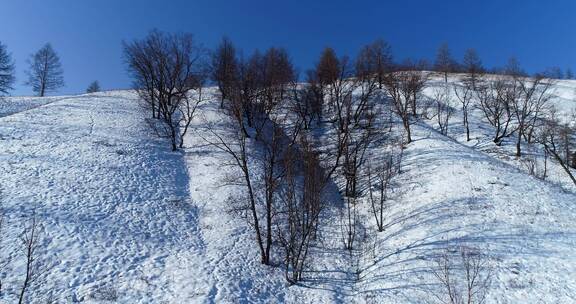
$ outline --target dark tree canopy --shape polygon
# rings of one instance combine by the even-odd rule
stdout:
[[[28,72],[27,70],[28,78],[26,84],[32,87],[33,91],[37,93],[40,96],[45,96],[46,92],[54,91],[64,86],[63,72],[59,57],[53,49],[51,45],[48,43],[37,52],[31,56],[29,62],[30,66]]]
[[[12,85],[13,85],[15,81],[14,70],[14,64],[10,54],[8,52],[5,45],[0,42],[0,94],[8,94],[8,91],[13,89]]]
[[[100,86],[98,81],[93,81],[89,86],[86,91],[86,93],[92,93],[99,92],[100,90]]]
[[[223,107],[223,101],[228,98],[233,87],[238,67],[238,62],[236,54],[236,49],[231,41],[225,37],[212,55],[212,70],[211,77],[213,81],[215,81],[219,88],[222,95],[222,100],[221,107]]]
[[[318,75],[318,79],[322,85],[327,85],[331,84],[337,80],[339,76],[340,72],[340,63],[336,55],[335,51],[331,48],[325,48],[322,54],[319,62],[316,69]]]

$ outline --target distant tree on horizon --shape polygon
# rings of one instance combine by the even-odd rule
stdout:
[[[555,67],[550,67],[545,70],[545,75],[550,78],[557,79],[564,79],[565,77],[564,73],[560,67],[554,66]]]
[[[323,86],[330,85],[336,81],[340,75],[340,67],[341,63],[333,49],[328,47],[323,50],[321,56],[316,68],[318,79]]]
[[[356,69],[357,73],[366,74],[372,74],[376,75],[379,88],[381,89],[385,74],[391,71],[393,67],[393,58],[390,45],[382,39],[379,39],[367,45],[362,48],[358,56],[361,60],[357,60]]]
[[[469,78],[473,81],[475,81],[479,74],[483,73],[485,70],[483,66],[482,62],[477,52],[474,48],[470,48],[465,51],[461,68],[462,68],[463,72],[467,73]]]
[[[28,80],[26,81],[26,85],[31,86],[34,92],[38,94],[41,98],[48,92],[55,91],[64,86],[63,72],[61,63],[59,57],[53,49],[50,43],[47,43],[37,52],[30,57],[29,64],[29,69],[27,70]]]
[[[454,71],[456,67],[456,63],[452,56],[447,43],[443,43],[438,49],[434,66],[435,70],[444,74],[445,83],[447,80],[448,73],[449,73]]]
[[[0,94],[8,94],[9,91],[13,89],[12,85],[13,85],[15,81],[15,77],[14,72],[15,68],[14,63],[10,55],[7,50],[6,46],[0,42]]]
[[[224,37],[212,56],[212,73],[211,77],[213,81],[215,81],[218,86],[221,93],[221,103],[220,107],[224,108],[224,100],[230,97],[230,92],[234,83],[238,65],[238,61],[236,53],[236,49],[231,41],[226,37]]]
[[[574,75],[571,69],[569,68],[567,68],[565,74],[565,78],[569,80],[572,79],[574,79]]]
[[[514,76],[517,77],[522,76],[526,76],[526,72],[522,69],[518,60],[516,57],[510,57],[506,66],[504,67],[503,72],[504,75]]]
[[[89,86],[86,91],[86,93],[92,93],[99,92],[100,90],[100,86],[98,81],[93,81]]]

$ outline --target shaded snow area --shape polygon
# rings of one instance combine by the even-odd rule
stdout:
[[[230,165],[230,156],[204,141],[211,136],[205,126],[221,131],[230,127],[229,118],[221,112],[215,90],[207,89],[214,98],[202,105],[186,137],[184,151],[172,152],[166,140],[158,138],[149,130],[135,94],[127,90],[66,97],[34,98],[8,98],[12,105],[0,107],[0,198],[4,218],[0,255],[1,303],[16,302],[24,278],[25,255],[20,233],[36,218],[40,228],[37,262],[40,272],[30,286],[28,300],[33,303],[187,303],[434,303],[443,290],[434,274],[440,256],[448,249],[468,247],[480,250],[490,270],[490,283],[486,303],[574,303],[576,293],[576,194],[556,164],[550,164],[550,180],[543,181],[527,174],[520,160],[514,159],[512,140],[497,148],[490,140],[491,132],[478,109],[471,114],[472,141],[465,142],[460,112],[454,113],[447,137],[437,132],[434,121],[421,120],[413,126],[413,141],[404,150],[401,172],[395,179],[387,206],[383,232],[378,232],[366,198],[359,200],[359,236],[354,251],[345,250],[342,239],[344,206],[336,185],[342,182],[336,177],[326,188],[327,205],[321,214],[318,236],[312,243],[303,281],[295,286],[286,284],[279,245],[273,247],[273,266],[262,266],[253,230],[246,218],[233,211],[233,201],[245,196],[237,167]],[[556,102],[563,112],[572,111],[576,82],[565,81],[557,85]],[[384,146],[372,146],[369,155],[383,154]],[[327,130],[316,130],[320,142],[328,140]],[[253,142],[249,141],[251,153],[256,153]],[[526,150],[538,156],[540,151]]]

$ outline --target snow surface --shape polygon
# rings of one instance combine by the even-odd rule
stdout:
[[[414,142],[407,146],[402,169],[389,205],[385,232],[377,233],[365,203],[361,209],[363,238],[352,254],[342,248],[340,220],[341,203],[335,198],[322,213],[320,239],[313,244],[310,266],[301,285],[289,286],[285,283],[283,268],[260,265],[252,230],[245,219],[230,211],[230,197],[241,197],[243,187],[228,185],[228,177],[238,172],[227,164],[228,156],[204,142],[206,123],[226,129],[227,117],[219,111],[217,98],[203,105],[181,152],[170,152],[168,143],[149,132],[135,94],[129,91],[115,91],[79,96],[39,98],[7,98],[13,103],[0,109],[0,198],[7,223],[6,232],[2,234],[2,259],[11,261],[2,273],[4,294],[0,298],[0,302],[13,303],[23,279],[23,253],[18,237],[34,213],[44,227],[39,255],[44,272],[30,290],[29,301],[40,304],[52,298],[57,302],[122,303],[429,303],[439,288],[432,276],[433,256],[445,248],[459,243],[480,248],[489,255],[494,272],[487,303],[573,303],[576,296],[576,195],[559,170],[552,170],[554,177],[551,181],[543,181],[528,175],[513,155],[511,144],[496,148],[490,141],[491,132],[477,112],[472,117],[473,141],[465,142],[458,111],[452,119],[448,137],[438,134],[433,121],[418,122],[413,129]],[[565,113],[574,108],[576,81],[563,81],[557,85],[555,102]],[[335,197],[339,196],[334,184],[327,190]]]

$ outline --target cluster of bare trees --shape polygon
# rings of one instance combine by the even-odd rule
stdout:
[[[171,34],[153,30],[143,39],[124,44],[124,56],[128,69],[134,81],[134,86],[145,106],[151,113],[150,125],[159,136],[169,138],[171,143],[172,151],[183,147],[185,135],[193,119],[197,109],[204,99],[202,89],[207,78],[206,58],[204,49],[198,45],[190,34]]]
[[[230,183],[241,186],[243,195],[234,198],[231,210],[245,217],[253,229],[255,242],[259,250],[261,263],[272,266],[279,255],[282,259],[288,282],[295,283],[302,279],[311,245],[315,240],[321,225],[321,213],[326,207],[324,191],[329,181],[333,179],[339,187],[344,204],[341,215],[342,239],[346,249],[353,251],[361,223],[358,211],[359,204],[367,200],[378,231],[385,231],[386,210],[395,177],[401,172],[402,148],[412,141],[411,124],[428,112],[422,95],[431,74],[426,63],[407,61],[401,65],[393,64],[389,45],[380,40],[363,47],[356,58],[339,57],[331,47],[324,49],[315,67],[305,73],[305,83],[299,83],[296,71],[286,50],[272,47],[263,52],[255,51],[249,56],[243,56],[229,39],[224,38],[212,55],[210,71],[206,73],[204,52],[187,34],[175,35],[153,31],[145,39],[124,44],[125,57],[139,95],[152,117],[152,124],[157,132],[171,139],[173,150],[182,147],[184,136],[199,104],[203,101],[202,87],[208,75],[217,85],[220,93],[220,111],[226,115],[223,119],[226,129],[209,124],[203,137],[207,143],[229,155],[228,164],[236,168],[239,175],[230,179]],[[507,136],[516,135],[517,155],[521,156],[521,142],[542,142],[548,153],[569,166],[569,160],[574,158],[569,149],[571,137],[561,132],[546,116],[552,81],[544,76],[526,77],[515,60],[510,62],[505,75],[486,74],[479,57],[473,49],[467,50],[461,65],[452,59],[448,48],[445,44],[439,49],[435,69],[444,75],[444,84],[435,91],[434,115],[443,134],[448,134],[448,124],[457,107],[451,102],[454,94],[461,107],[468,141],[470,139],[469,114],[476,105],[495,129],[494,142],[499,143]],[[368,161],[369,148],[385,142],[388,148],[383,159]],[[448,84],[448,73],[458,70],[466,73],[459,84]],[[476,267],[473,256],[467,252],[461,255],[469,267]],[[397,120],[401,121],[402,136],[394,136],[392,129]],[[320,141],[313,131],[314,127],[320,127],[328,138]]]
[[[418,111],[420,99],[420,94],[425,87],[428,80],[429,74],[423,70],[425,63],[417,63],[407,62],[394,72],[385,74],[383,81],[383,86],[391,99],[392,109],[401,120],[406,134],[406,139],[407,143],[412,143],[411,125],[418,115]]]
[[[440,286],[440,290],[433,292],[434,297],[441,303],[448,304],[480,304],[485,302],[491,283],[492,270],[489,257],[479,250],[480,249],[464,246],[459,246],[454,248],[448,248],[435,259],[435,265],[432,269],[432,273],[437,282]]]
[[[384,156],[381,162],[377,163],[371,161],[368,165],[367,169],[368,183],[368,188],[370,207],[375,220],[378,232],[383,232],[385,228],[386,215],[385,213],[388,208],[388,202],[393,185],[394,179],[401,171],[401,167],[403,152],[403,147],[401,142],[402,138],[389,138],[391,144],[388,151]],[[396,140],[396,144],[394,144],[394,140]]]
[[[246,195],[232,209],[245,214],[254,229],[255,237],[263,264],[272,265],[274,243],[280,244],[284,258],[287,281],[296,282],[302,278],[309,246],[316,236],[324,201],[323,193],[326,183],[336,175],[343,181],[342,193],[345,201],[343,220],[343,240],[346,248],[352,250],[357,233],[357,205],[366,188],[363,183],[368,179],[366,155],[367,149],[388,132],[376,123],[376,116],[382,113],[383,89],[392,67],[392,60],[389,47],[384,41],[377,41],[363,48],[355,60],[337,56],[330,47],[324,50],[315,68],[306,73],[307,83],[296,83],[296,73],[285,49],[271,48],[262,54],[257,51],[247,58],[238,55],[236,49],[228,39],[224,39],[213,55],[212,79],[217,83],[221,93],[221,107],[230,119],[227,135],[211,127],[205,140],[229,155],[232,164],[239,169]],[[331,139],[326,149],[317,146],[309,129],[315,124],[326,126]],[[422,87],[421,76],[411,77],[410,106],[414,106],[416,96]],[[378,172],[379,178],[384,176]]]
[[[478,106],[482,111],[486,120],[494,127],[493,141],[498,144],[506,137],[515,135],[516,156],[520,157],[522,153],[522,142],[533,143],[535,139],[534,135],[536,130],[541,127],[548,118],[550,113],[549,102],[552,96],[553,79],[548,78],[543,74],[539,74],[529,77],[519,71],[514,61],[512,60],[508,75],[481,75],[473,84],[465,83],[458,96],[462,101],[466,99],[468,87],[470,87],[478,101]]]
[[[344,247],[352,251],[357,236],[358,218],[357,209],[360,197],[364,194],[367,166],[367,149],[383,136],[385,130],[376,125],[376,117],[381,114],[383,106],[382,88],[386,82],[392,69],[392,59],[389,46],[385,42],[378,40],[362,48],[357,58],[353,60],[345,56],[338,58],[333,50],[329,48],[324,50],[313,74],[318,81],[318,88],[322,114],[329,126],[331,138],[330,148],[324,154],[330,160],[323,162],[331,164],[327,169],[329,177],[336,175],[343,181],[342,193],[345,205],[342,216],[342,231]]]
[[[302,137],[299,145],[299,149],[290,151],[284,161],[285,168],[284,185],[281,195],[281,214],[284,224],[278,228],[278,239],[284,250],[286,277],[289,282],[295,283],[301,280],[305,267],[311,241],[316,237],[321,212],[325,204],[323,194],[327,179],[326,171],[321,166],[318,154],[307,141],[305,137]]]
[[[498,73],[487,73],[483,66],[479,57],[474,48],[466,51],[462,64],[457,64],[451,57],[447,46],[443,45],[439,50],[435,67],[437,71],[442,72],[447,81],[447,72],[464,72],[460,82],[452,85],[454,95],[460,104],[467,142],[470,138],[469,115],[474,108],[480,109],[486,121],[493,127],[494,133],[492,140],[499,146],[505,138],[514,137],[516,157],[523,157],[522,148],[524,144],[541,144],[544,149],[544,172],[536,173],[536,159],[525,159],[530,172],[546,179],[547,159],[550,156],[558,162],[573,182],[576,182],[572,168],[576,168],[576,158],[573,141],[576,135],[568,120],[561,121],[558,114],[551,105],[549,101],[553,96],[553,87],[558,76],[550,70],[529,76],[524,72],[515,58],[511,58],[505,68],[497,69]],[[441,133],[446,134],[448,122],[452,112],[451,99],[447,82],[444,88],[440,87],[435,89],[433,98],[436,105],[436,115]],[[392,97],[399,96],[398,91],[389,91]]]
[[[536,139],[544,148],[546,155],[551,155],[553,159],[557,161],[575,185],[576,185],[576,177],[573,170],[576,169],[576,150],[575,146],[576,136],[576,131],[574,127],[570,126],[569,121],[562,120],[555,109],[551,108],[550,114],[539,129]],[[576,112],[572,116],[572,120],[576,120]],[[544,177],[546,177],[546,171],[544,171]]]
[[[291,128],[283,126],[288,124],[286,118],[279,113],[279,109],[289,108],[287,99],[295,85],[296,74],[286,51],[279,48],[270,48],[263,54],[257,51],[247,59],[239,57],[232,43],[225,38],[213,56],[213,79],[217,82],[222,94],[222,107],[232,122],[226,137],[213,128],[209,129],[211,136],[205,140],[228,154],[231,158],[233,163],[241,172],[246,198],[238,202],[236,210],[245,213],[254,228],[255,237],[260,253],[262,263],[268,265],[272,264],[273,244],[280,238],[286,250],[286,265],[296,273],[301,272],[303,262],[299,260],[306,257],[295,252],[295,243],[298,237],[280,234],[284,227],[290,227],[290,221],[296,221],[299,210],[292,210],[294,204],[300,204],[300,198],[294,180],[295,176],[293,167],[300,160],[296,158],[300,125],[296,124]],[[305,237],[300,246],[307,244],[309,234],[305,233]],[[251,143],[258,151],[247,151]],[[288,276],[296,281],[300,275]],[[294,230],[288,229],[289,235]],[[280,220],[287,219],[288,223]],[[281,216],[285,212],[289,215]]]

